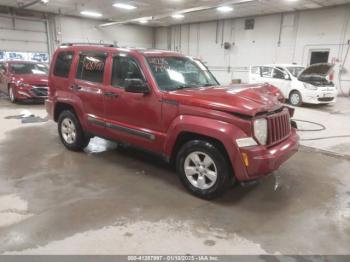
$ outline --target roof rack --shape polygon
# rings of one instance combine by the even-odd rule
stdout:
[[[118,47],[117,45],[109,43],[97,42],[74,42],[70,43],[63,43],[59,45],[62,46],[66,46],[83,45],[98,45],[106,47]]]

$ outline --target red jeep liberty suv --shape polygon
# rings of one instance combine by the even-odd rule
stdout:
[[[283,96],[276,88],[268,84],[221,86],[204,64],[197,60],[175,52],[152,50],[117,48],[112,46],[64,44],[55,52],[49,74],[49,97],[46,101],[46,107],[49,114],[58,124],[58,131],[62,142],[68,149],[78,151],[86,147],[91,137],[98,136],[144,149],[161,155],[169,162],[175,163],[180,179],[186,188],[193,194],[199,197],[209,199],[216,197],[235,181],[244,182],[255,180],[274,171],[298,150],[298,140],[295,123],[290,120],[293,110],[283,105]]]

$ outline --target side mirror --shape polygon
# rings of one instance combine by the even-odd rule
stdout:
[[[285,74],[284,77],[285,80],[291,80],[290,76],[287,74]]]
[[[141,79],[125,79],[125,90],[126,92],[135,93],[141,93],[146,94],[150,93],[150,89],[147,83],[145,83],[145,81]]]

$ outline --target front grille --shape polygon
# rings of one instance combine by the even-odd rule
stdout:
[[[318,101],[323,102],[330,102],[334,100],[334,98],[329,98],[326,97],[322,98],[318,98]]]
[[[289,113],[287,109],[284,109],[282,112],[268,116],[267,118],[268,124],[268,145],[274,145],[284,140],[285,139],[290,135],[291,131],[291,126]]]
[[[35,96],[42,97],[47,97],[48,95],[48,90],[47,88],[35,87],[37,88],[33,88],[31,91]]]

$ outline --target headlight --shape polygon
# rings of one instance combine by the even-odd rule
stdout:
[[[29,84],[21,82],[19,82],[18,81],[17,86],[21,87],[25,87],[23,88],[28,87],[31,85]]]
[[[255,137],[261,145],[266,145],[267,143],[268,132],[267,129],[267,121],[265,118],[261,118],[254,121],[253,125],[254,131],[254,135]]]
[[[305,88],[309,90],[317,90],[317,87],[313,85],[307,83],[303,83]]]

